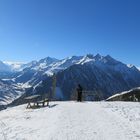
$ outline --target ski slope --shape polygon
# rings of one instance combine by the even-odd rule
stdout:
[[[17,107],[9,108],[0,112],[0,140],[140,140],[140,103],[120,102],[85,102],[81,103],[75,102],[51,102],[49,107],[42,108],[38,109],[26,109],[26,105],[22,105]]]

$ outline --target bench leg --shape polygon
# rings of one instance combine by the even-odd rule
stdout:
[[[27,110],[29,106],[28,103],[26,108]]]
[[[31,109],[31,106],[30,101],[27,106],[28,109],[30,107]]]
[[[49,106],[49,101],[47,101],[47,106]]]

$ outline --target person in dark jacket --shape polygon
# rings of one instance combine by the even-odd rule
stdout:
[[[82,93],[83,89],[81,85],[79,84],[78,83],[77,92],[77,101],[80,102],[82,101]]]

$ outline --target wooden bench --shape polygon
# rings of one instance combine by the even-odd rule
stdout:
[[[44,107],[46,102],[48,107],[49,105],[49,99],[47,97],[46,99],[38,101],[35,103],[38,108],[40,104]]]
[[[46,98],[42,100],[40,100],[40,97],[42,96],[38,95],[34,95],[24,98],[28,101],[27,108],[38,107],[41,105],[44,107],[45,105],[46,102],[48,107],[49,105],[49,100],[50,99]],[[31,105],[32,103],[33,105],[34,106]]]

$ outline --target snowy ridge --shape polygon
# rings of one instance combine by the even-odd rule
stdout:
[[[102,55],[98,54],[94,56],[92,54],[88,54],[84,56],[76,56],[68,57],[64,59],[60,60],[54,58],[48,57],[45,58],[38,61],[33,61],[29,63],[21,62],[3,61],[5,62],[0,61],[0,64],[4,65],[4,63],[6,68],[6,66],[8,67],[12,70],[17,71],[21,71],[27,68],[32,69],[30,70],[40,71],[44,71],[44,74],[52,75],[54,72],[58,72],[58,71],[66,69],[71,66],[75,64],[80,64],[82,65],[86,63],[96,63],[100,62],[105,63],[110,63],[114,64],[120,62],[118,61],[117,61],[110,56],[109,55],[105,56],[100,56]],[[132,69],[137,68],[134,65],[130,64],[128,64],[127,67]]]
[[[112,99],[112,98],[116,97],[127,94],[131,92],[136,90],[140,90],[140,87],[136,87],[138,88],[134,88],[130,90],[126,91],[124,91],[120,93],[115,94],[107,99],[108,100]]]

